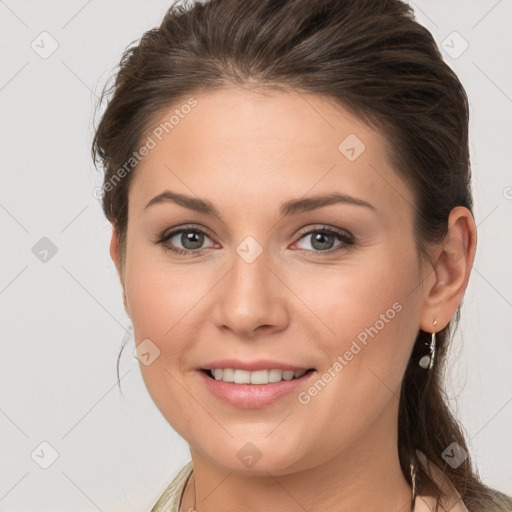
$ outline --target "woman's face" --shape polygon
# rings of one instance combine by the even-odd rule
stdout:
[[[151,396],[164,417],[189,444],[193,452],[228,469],[283,474],[315,466],[363,446],[377,450],[395,449],[400,384],[421,322],[425,295],[413,235],[413,198],[411,192],[390,166],[382,137],[345,110],[320,96],[278,92],[262,94],[238,88],[226,89],[194,96],[198,103],[192,108],[172,107],[161,119],[165,123],[178,108],[180,115],[165,130],[154,131],[152,147],[136,169],[130,189],[125,268],[121,270],[127,310],[132,319],[143,378]],[[280,372],[265,374],[265,370],[315,369],[295,380],[264,384],[229,383],[208,377],[203,370],[215,367],[257,371],[252,379],[280,379]],[[216,213],[205,207],[193,209],[172,200],[172,194],[186,195],[194,206],[206,201]],[[318,201],[335,194],[354,198],[346,201]],[[251,374],[236,372],[237,379],[251,378]],[[228,371],[223,374],[228,381],[236,375]]]

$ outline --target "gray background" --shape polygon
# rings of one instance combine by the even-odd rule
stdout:
[[[92,192],[102,181],[89,156],[95,99],[128,44],[159,23],[170,1],[45,1],[0,0],[0,31],[2,58],[0,73],[1,157],[0,219],[1,225],[0,326],[2,335],[0,428],[1,450],[0,511],[91,511],[132,512],[147,511],[189,457],[187,445],[164,420],[148,395],[132,352],[133,338],[124,352],[120,368],[123,397],[117,390],[115,368],[117,353],[130,324],[122,306],[120,285],[108,252],[110,229]],[[431,31],[468,92],[471,105],[471,144],[478,245],[476,260],[464,302],[463,319],[450,355],[447,391],[464,428],[483,481],[512,495],[512,371],[511,278],[512,244],[512,177],[511,173],[512,91],[511,0],[412,1],[419,21]],[[40,54],[50,50],[53,39],[59,46],[47,59]],[[457,31],[470,46],[460,55],[464,41],[452,32]]]

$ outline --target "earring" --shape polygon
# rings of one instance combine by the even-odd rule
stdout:
[[[412,492],[412,496],[411,511],[414,511],[415,505],[415,501],[417,493],[416,480],[416,469],[414,461],[413,460],[410,464],[411,480]]]
[[[434,362],[436,343],[436,334],[434,331],[431,336],[430,349],[430,355],[425,355],[420,359],[419,364],[423,369],[431,370],[433,366]],[[433,323],[434,327],[437,323],[437,318]]]

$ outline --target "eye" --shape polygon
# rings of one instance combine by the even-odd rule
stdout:
[[[313,248],[312,252],[332,253],[352,245],[354,244],[354,237],[347,232],[323,226],[315,226],[315,229],[307,231],[306,233],[302,234],[299,240],[305,240],[309,238],[310,240],[309,244]],[[337,245],[334,244],[337,238],[341,242]],[[305,247],[300,248],[311,252],[311,249]]]
[[[202,252],[207,247],[201,247],[204,243],[205,239],[209,239],[206,233],[201,229],[185,226],[182,227],[171,231],[166,231],[153,242],[161,245],[166,249],[176,253],[185,255]],[[182,247],[179,246],[180,243]]]
[[[162,245],[165,249],[181,255],[196,255],[204,250],[216,246],[212,243],[209,247],[202,247],[206,239],[211,240],[207,234],[201,229],[191,226],[183,226],[178,229],[174,229],[163,232],[153,243]],[[329,254],[348,247],[354,245],[355,241],[353,236],[347,232],[334,228],[329,228],[325,226],[315,226],[315,228],[303,233],[300,237],[299,242],[310,237],[310,244],[314,249],[299,247],[300,249],[315,253],[324,253]],[[336,239],[341,243],[334,245]]]

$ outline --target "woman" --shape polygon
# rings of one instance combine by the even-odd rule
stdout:
[[[510,498],[482,484],[472,466],[462,430],[443,399],[443,363],[471,271],[476,249],[469,166],[467,95],[455,74],[444,62],[429,31],[415,22],[411,8],[399,0],[282,0],[213,0],[169,9],[160,26],[144,34],[139,44],[126,51],[93,142],[93,157],[104,165],[103,208],[113,227],[111,251],[123,287],[125,308],[132,321],[142,375],[153,401],[173,428],[190,444],[191,459],[153,507],[153,511],[283,510],[334,511],[512,511]]]

